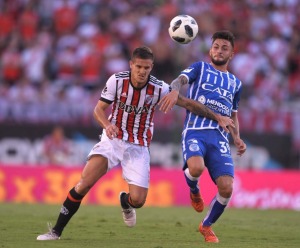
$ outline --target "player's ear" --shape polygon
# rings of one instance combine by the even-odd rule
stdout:
[[[234,56],[234,52],[232,52],[230,56],[230,61]]]

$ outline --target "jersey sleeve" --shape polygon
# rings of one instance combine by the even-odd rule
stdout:
[[[105,86],[102,91],[101,94],[100,100],[110,104],[111,103],[113,102],[115,98],[117,85],[116,84],[116,78],[114,73],[107,81]]]
[[[164,96],[171,92],[172,89],[171,86],[163,81],[161,82],[163,82],[162,87],[162,94],[160,95]]]
[[[182,71],[181,71],[180,75],[181,75],[185,76],[188,80],[189,85],[190,84],[193,83],[196,79],[198,75],[198,74],[201,70],[200,71],[201,67],[200,69],[201,63],[199,62],[197,62],[190,65],[190,66]]]

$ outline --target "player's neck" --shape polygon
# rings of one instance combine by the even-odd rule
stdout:
[[[211,64],[215,69],[223,72],[227,72],[228,71],[227,68],[227,64],[223,65],[217,65],[212,62],[210,62],[210,66]]]
[[[131,83],[134,88],[139,89],[143,88],[146,84],[148,82],[140,82],[133,80],[131,80]]]

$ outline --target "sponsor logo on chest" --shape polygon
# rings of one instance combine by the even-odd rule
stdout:
[[[233,100],[233,96],[232,92],[229,91],[220,87],[216,87],[216,85],[205,83],[202,84],[202,89],[209,91],[218,93],[221,97],[229,99],[231,101]]]
[[[145,106],[140,106],[140,107],[138,106],[128,105],[122,102],[119,103],[119,108],[130,114],[133,113],[136,115],[138,114],[147,113],[149,112],[149,107]]]

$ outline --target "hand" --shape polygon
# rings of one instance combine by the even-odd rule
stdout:
[[[172,91],[163,97],[158,104],[160,107],[159,109],[165,113],[166,113],[173,108],[176,103],[178,99],[179,91],[175,90],[172,90]]]
[[[236,146],[237,150],[237,154],[238,156],[242,156],[245,152],[247,147],[243,140],[239,138],[238,138],[234,140],[234,145]]]
[[[112,139],[116,137],[119,131],[118,127],[117,127],[113,124],[109,124],[109,125],[105,127],[106,134],[110,140],[111,139]]]
[[[223,116],[218,114],[218,118],[217,119],[219,126],[223,128],[228,134],[230,131],[228,127],[236,128],[235,127],[234,122],[231,118],[227,116]]]

